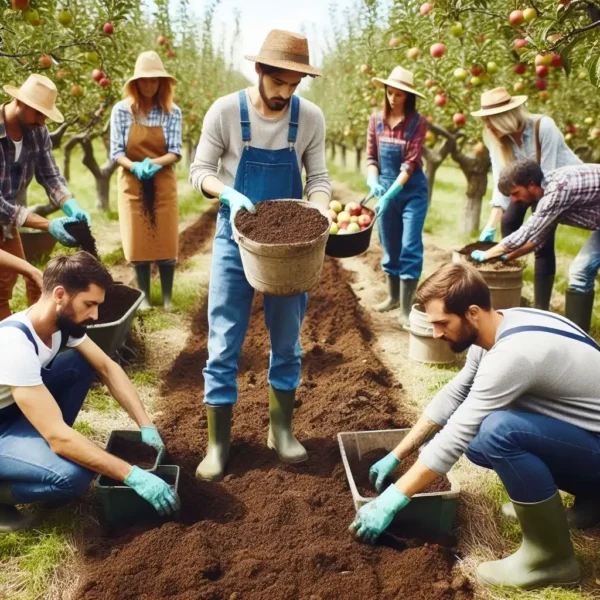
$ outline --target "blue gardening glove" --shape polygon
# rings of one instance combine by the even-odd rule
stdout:
[[[395,181],[385,194],[379,199],[374,208],[378,211],[378,215],[381,216],[387,208],[389,203],[404,187],[396,182]]]
[[[149,472],[143,470],[136,466],[133,466],[124,483],[133,489],[139,495],[151,504],[161,516],[171,515],[179,509],[179,500],[174,490],[164,481],[157,476]]]
[[[162,169],[162,165],[156,165],[151,162],[149,158],[145,158],[142,164],[144,168],[143,174],[144,172],[145,179],[149,179],[153,177],[158,171]]]
[[[80,208],[75,198],[70,198],[63,204],[62,209],[65,214],[69,217],[75,218],[80,221],[86,221],[88,225],[91,225],[91,219],[89,213]]]
[[[379,182],[379,176],[372,173],[367,176],[367,185],[369,188],[371,195],[378,198],[385,193],[385,189]]]
[[[139,180],[143,180],[147,178],[145,171],[145,166],[144,162],[133,162],[133,163],[129,171],[134,174]]]
[[[484,262],[488,259],[485,258],[485,252],[481,250],[474,250],[471,254],[471,258],[476,261],[479,262]]]
[[[219,197],[220,201],[229,207],[231,212],[230,217],[230,222],[233,223],[236,213],[241,209],[245,209],[252,213],[256,213],[256,209],[251,200],[231,187],[225,186]]]
[[[495,237],[496,232],[496,228],[486,227],[481,231],[478,242],[493,242]]]
[[[76,247],[79,245],[76,239],[65,230],[65,225],[79,222],[78,219],[71,217],[63,217],[50,221],[48,232],[63,245],[69,247]]]
[[[362,542],[373,544],[377,538],[391,523],[396,513],[408,505],[411,500],[397,489],[396,485],[390,485],[379,497],[363,506],[358,512],[354,521],[350,527],[350,531],[354,533]]]
[[[155,427],[149,426],[141,426],[141,436],[142,442],[152,447],[157,450],[158,454],[159,462],[160,463],[166,449],[164,444],[158,431]]]
[[[369,480],[378,492],[382,491],[385,478],[391,474],[401,462],[392,452],[389,453],[370,467],[369,474]]]

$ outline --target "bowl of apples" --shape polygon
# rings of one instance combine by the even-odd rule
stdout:
[[[330,234],[326,245],[325,254],[332,257],[345,258],[359,255],[366,251],[370,244],[371,235],[376,217],[376,212],[366,207],[365,203],[371,199],[369,195],[359,203],[353,201],[343,205],[337,200],[330,201],[328,214],[331,219]]]

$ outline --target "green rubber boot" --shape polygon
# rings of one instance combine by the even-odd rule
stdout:
[[[206,455],[197,468],[196,473],[196,478],[211,481],[219,481],[225,476],[225,470],[229,455],[232,413],[233,405],[226,405],[216,406],[205,404],[206,408],[208,432],[208,443]]]
[[[9,533],[33,527],[39,522],[39,519],[33,515],[24,514],[15,507],[17,503],[12,494],[9,483],[5,482],[0,482],[0,533]]]
[[[281,461],[287,464],[299,463],[308,459],[307,453],[305,449],[297,440],[294,436],[292,430],[292,420],[295,400],[296,390],[288,391],[277,390],[272,386],[270,386],[269,398],[270,420],[270,424],[267,444],[269,448],[277,452]]]
[[[409,318],[413,303],[414,297],[418,284],[418,280],[406,279],[402,279],[400,289],[400,301],[401,307],[400,324],[404,330],[408,331],[410,328],[410,322]]]
[[[537,309],[548,311],[550,306],[552,291],[554,283],[554,275],[548,275],[544,276],[534,275],[534,307]]]
[[[163,307],[166,311],[172,311],[172,292],[174,280],[175,264],[158,264],[160,277]]]
[[[594,291],[588,292],[581,292],[568,288],[566,292],[565,311],[565,316],[577,325],[587,333],[589,333],[594,302]]]
[[[400,303],[400,279],[389,275],[387,275],[388,297],[382,302],[374,306],[374,309],[378,312],[386,312],[399,307]]]
[[[528,590],[549,586],[566,586],[577,585],[580,579],[580,568],[575,556],[560,495],[558,491],[550,498],[538,503],[525,503],[513,502],[516,515],[521,527],[523,537],[521,546],[515,553],[502,560],[482,563],[477,570],[478,581],[485,585],[495,587],[516,588]]]
[[[150,299],[151,275],[151,262],[140,262],[134,264],[138,288],[144,293],[145,297],[142,301],[139,308],[141,310],[146,310],[151,308]]]

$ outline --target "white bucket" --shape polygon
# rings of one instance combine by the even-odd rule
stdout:
[[[428,363],[443,364],[451,363],[456,360],[456,356],[446,341],[441,339],[435,339],[433,336],[433,328],[431,324],[428,320],[425,312],[421,310],[419,306],[415,304],[412,307],[409,317],[410,327],[409,350],[409,358],[418,362]]]
[[[325,253],[325,248],[329,234],[329,226],[319,237],[312,241],[292,244],[265,244],[256,242],[242,235],[237,229],[234,222],[232,227],[234,239],[239,244],[241,259],[246,277],[251,286],[258,291],[266,294],[278,296],[291,296],[306,292],[318,282],[321,274]],[[314,210],[318,210],[314,203],[301,200],[292,200],[301,205]],[[288,202],[291,200],[271,200],[269,202]]]

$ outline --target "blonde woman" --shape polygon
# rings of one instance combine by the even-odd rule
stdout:
[[[125,85],[125,99],[114,106],[111,117],[111,158],[121,166],[118,188],[119,222],[125,258],[134,265],[139,288],[146,294],[142,308],[150,308],[151,264],[156,261],[160,272],[163,308],[171,309],[174,274],[178,251],[178,227],[177,184],[174,165],[181,157],[181,111],[173,102],[173,87],[176,80],[165,71],[160,58],[155,51],[142,52],[136,62],[134,74]]]
[[[507,164],[519,159],[529,159],[537,161],[545,175],[556,168],[582,163],[567,145],[563,135],[550,117],[529,113],[526,108],[527,96],[511,96],[502,86],[481,94],[481,110],[472,113],[472,115],[482,117],[485,125],[483,134],[484,142],[490,151],[494,184],[491,203],[492,209],[488,222],[482,231],[479,241],[494,241],[497,225],[501,220],[501,233],[504,238],[518,229],[522,225],[529,205],[518,202],[512,202],[498,190],[498,181],[502,170]],[[544,245],[535,252],[534,303],[536,308],[548,311],[556,270],[556,260],[554,246],[555,229]]]

